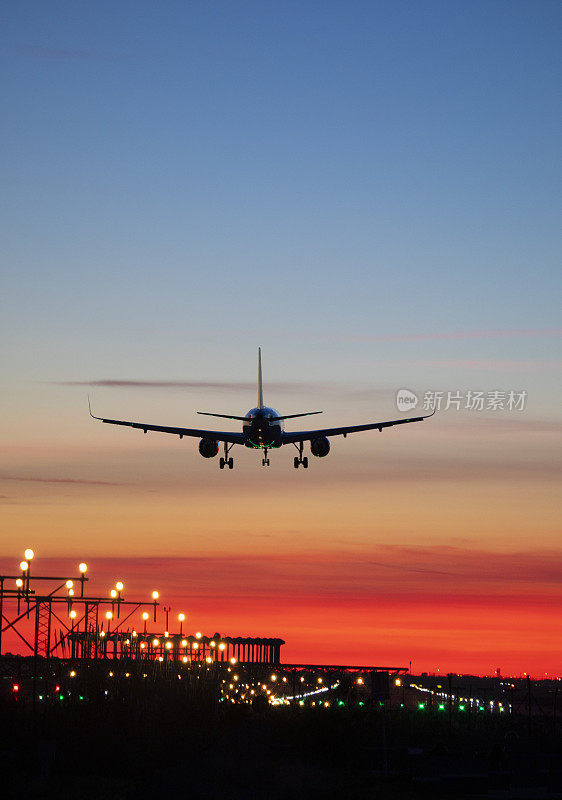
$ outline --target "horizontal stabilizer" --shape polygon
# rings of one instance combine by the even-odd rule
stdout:
[[[234,420],[246,421],[247,419],[246,417],[226,414],[222,414],[209,412],[197,412],[198,414]]]
[[[323,413],[321,410],[316,412],[308,412],[289,415],[280,416],[274,417],[269,417],[268,420],[269,422],[278,421],[289,419],[306,416],[315,415]]]

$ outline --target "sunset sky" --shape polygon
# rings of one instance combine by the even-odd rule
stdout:
[[[0,44],[3,125],[0,131],[2,196],[0,570],[12,573],[27,546],[37,551],[35,568],[73,573],[79,560],[88,561],[93,590],[105,592],[121,577],[130,596],[146,596],[155,586],[174,613],[184,610],[194,631],[283,637],[285,662],[412,665],[414,670],[562,674],[560,490],[561,466],[560,89],[562,8],[558,2],[244,2],[54,2],[5,3]],[[324,410],[301,427],[353,424],[401,417],[395,392],[406,387],[422,400],[426,392],[444,392],[442,410],[426,422],[334,439],[330,455],[294,471],[292,447],[271,452],[268,470],[256,452],[235,447],[233,472],[199,456],[197,441],[103,425],[88,417],[87,393],[97,415],[201,428],[197,410],[242,414],[255,405],[257,346],[262,345],[265,401],[284,413]],[[487,409],[489,392],[526,392],[524,409]],[[465,409],[467,393],[481,391],[486,399],[484,410]],[[462,394],[461,409],[445,408],[447,392]]]

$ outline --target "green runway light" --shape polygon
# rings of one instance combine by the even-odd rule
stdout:
[[[59,695],[59,699],[61,702],[64,698],[64,695],[62,694]]]
[[[439,710],[445,710],[445,704],[439,704]]]
[[[343,706],[345,705],[344,701],[340,700],[339,702],[338,700],[338,704],[339,706]]]
[[[466,705],[462,704],[458,706],[460,711],[464,711],[465,710],[465,706]]]
[[[43,695],[39,695],[39,700],[43,700]]]
[[[364,706],[364,702],[362,701],[360,701],[358,705],[361,707]]]
[[[420,710],[424,710],[425,708],[425,703],[421,702],[419,703],[418,704],[418,709]]]

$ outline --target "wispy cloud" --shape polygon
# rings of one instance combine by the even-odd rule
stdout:
[[[345,340],[356,341],[401,342],[413,341],[442,340],[486,339],[493,338],[515,338],[558,337],[562,336],[562,328],[546,328],[542,329],[491,329],[468,331],[420,333],[416,334],[368,335],[346,336]]]
[[[118,482],[67,478],[45,477],[9,476],[11,475],[0,475],[0,480],[9,481],[54,484],[98,485],[103,486],[124,486],[129,484]]]
[[[256,382],[203,381],[181,380],[118,379],[93,379],[78,381],[61,381],[51,382],[52,385],[75,387],[88,387],[138,389],[172,389],[203,390],[225,392],[255,392]],[[267,390],[273,392],[281,394],[295,394],[309,392],[352,395],[361,397],[386,396],[395,390],[363,387],[365,388],[352,387],[326,382],[283,382],[267,381]]]
[[[64,47],[56,47],[33,44],[4,44],[3,48],[14,54],[47,60],[61,60],[65,61],[72,60],[111,61],[118,61],[132,57],[127,53],[118,54],[106,54],[95,51]]]

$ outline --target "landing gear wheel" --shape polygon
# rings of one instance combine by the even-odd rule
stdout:
[[[300,462],[299,457],[294,457],[294,468],[297,469],[298,469],[299,465]]]
[[[262,465],[265,466],[269,466],[270,464],[270,462],[268,458],[264,458],[263,460],[262,458]]]
[[[229,469],[233,469],[233,459],[231,456],[227,461],[228,467]]]
[[[220,457],[219,466],[221,470],[224,469],[225,465],[225,459],[222,457]]]
[[[305,456],[302,460],[303,468],[307,469],[308,467],[308,457]]]

